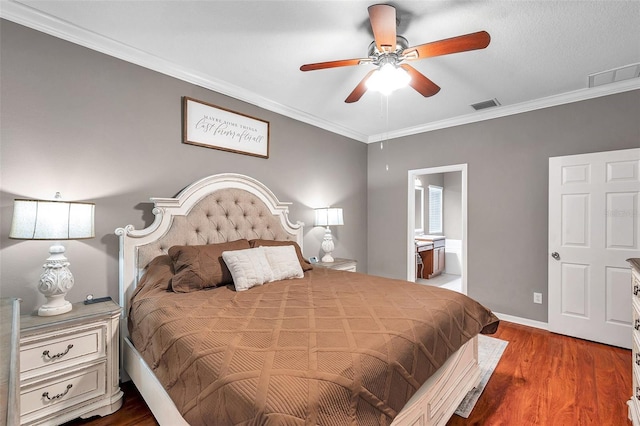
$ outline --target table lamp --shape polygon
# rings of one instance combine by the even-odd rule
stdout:
[[[330,263],[335,261],[331,254],[335,247],[329,226],[343,225],[343,213],[342,208],[335,208],[327,207],[323,208],[315,209],[315,226],[326,226],[325,233],[321,247],[325,254],[322,258],[322,262],[326,262]]]
[[[60,200],[60,194],[56,192],[56,201],[18,199],[14,200],[14,211],[9,238],[27,240],[54,240],[49,250],[50,255],[43,266],[44,270],[40,277],[37,289],[47,298],[46,302],[38,310],[38,316],[50,316],[62,314],[68,312],[72,309],[71,303],[65,300],[65,295],[72,287],[74,283],[73,275],[68,268],[69,263],[64,255],[65,249],[60,240],[85,239],[95,237],[94,222],[95,203],[65,202]]]

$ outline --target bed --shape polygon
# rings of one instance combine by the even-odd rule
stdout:
[[[280,202],[266,186],[251,177],[229,173],[210,176],[190,185],[173,198],[153,198],[155,219],[149,227],[136,231],[131,225],[115,230],[120,239],[120,302],[123,307],[121,357],[123,378],[131,378],[161,425],[200,424],[324,424],[441,425],[447,422],[464,396],[479,382],[477,333],[494,333],[499,321],[490,311],[468,297],[446,290],[359,273],[311,267],[302,256],[303,224],[289,221],[287,203]],[[206,269],[216,260],[224,266]]]

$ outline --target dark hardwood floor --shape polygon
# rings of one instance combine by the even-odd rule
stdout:
[[[560,335],[503,321],[494,337],[509,341],[508,345],[494,373],[469,418],[465,419],[454,415],[447,425],[504,425],[515,426],[538,425],[561,425],[628,426],[626,402],[632,394],[631,351]],[[122,385],[125,396],[124,405],[119,411],[107,417],[73,421],[67,425],[88,425],[92,426],[125,425],[137,426],[158,425],[137,391],[129,382]]]
[[[468,420],[455,416],[448,422],[448,426],[463,425],[599,425],[607,426],[628,425],[626,403],[632,393],[631,351],[556,334],[503,321],[494,337],[506,340],[509,344],[478,402]]]

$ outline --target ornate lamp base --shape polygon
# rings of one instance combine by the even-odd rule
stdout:
[[[329,263],[334,262],[334,258],[331,256],[331,252],[333,251],[335,247],[333,241],[331,231],[327,225],[321,248],[326,254],[322,257],[321,261]]]
[[[47,297],[47,302],[41,306],[38,310],[38,316],[52,316],[62,314],[71,311],[72,307],[71,303],[65,300],[63,295]]]
[[[65,300],[66,293],[73,287],[74,281],[73,276],[68,268],[69,263],[64,255],[65,249],[61,244],[57,243],[51,246],[49,250],[50,255],[43,266],[44,271],[40,277],[38,285],[38,289],[47,299],[46,303],[41,306],[38,311],[38,316],[52,316],[62,314],[70,311],[72,307],[71,303]]]

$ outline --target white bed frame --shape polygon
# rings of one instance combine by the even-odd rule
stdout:
[[[280,202],[268,188],[257,180],[244,175],[227,173],[215,175],[199,180],[183,190],[174,198],[151,198],[155,220],[149,227],[136,231],[131,224],[115,230],[120,239],[119,270],[120,304],[124,309],[120,328],[121,340],[121,372],[123,381],[131,378],[160,425],[174,426],[187,424],[166,391],[130,341],[127,324],[130,298],[147,263],[155,256],[166,253],[167,245],[175,241],[175,235],[171,236],[171,229],[181,222],[184,227],[185,217],[201,200],[214,192],[227,189],[241,189],[258,197],[267,207],[273,216],[277,218],[288,238],[295,241],[303,248],[303,223],[292,224],[288,218],[288,203]],[[422,386],[393,421],[392,426],[410,426],[445,425],[467,393],[479,383],[478,345],[476,336],[448,359],[444,365]],[[188,243],[182,240],[179,244]]]

